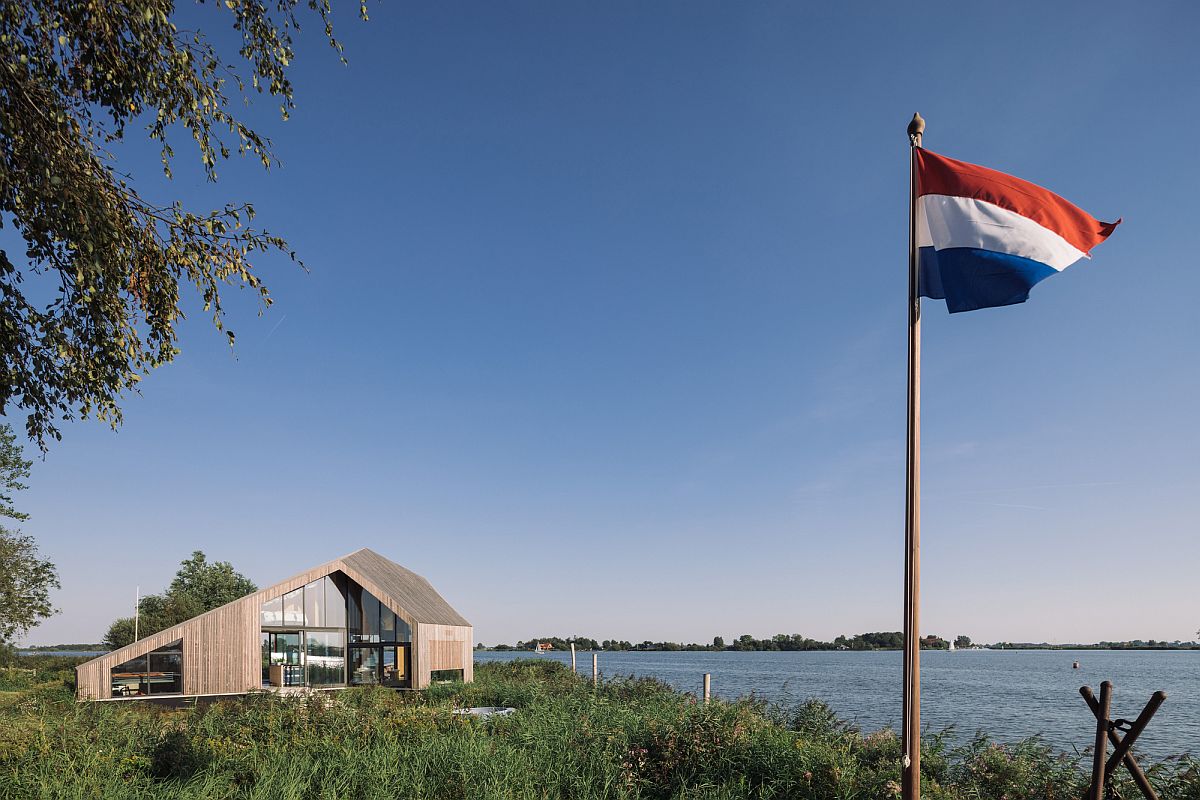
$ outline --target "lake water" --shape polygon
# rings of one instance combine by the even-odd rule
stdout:
[[[922,726],[936,731],[953,725],[959,742],[981,729],[1000,741],[1011,742],[1037,734],[1050,744],[1065,751],[1082,750],[1094,742],[1095,720],[1077,690],[1089,684],[1098,695],[1100,681],[1109,680],[1114,686],[1112,717],[1134,720],[1155,690],[1167,691],[1168,698],[1140,738],[1136,750],[1154,758],[1187,752],[1200,756],[1200,651],[1015,651],[966,650],[954,652],[922,651]],[[600,652],[600,671],[603,676],[628,675],[655,677],[680,690],[701,694],[702,674],[711,672],[713,696],[731,698],[751,694],[790,706],[815,697],[827,702],[840,716],[867,731],[901,726],[901,652]],[[570,653],[556,652],[537,657],[527,652],[476,652],[476,662],[499,661],[531,657],[552,659],[569,664]],[[591,653],[580,653],[577,664],[580,674],[591,675]]]

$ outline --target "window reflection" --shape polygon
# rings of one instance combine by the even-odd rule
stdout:
[[[345,650],[344,635],[339,631],[310,631],[307,635],[307,646],[306,650],[308,686],[326,686],[345,684]]]
[[[262,604],[260,616],[260,621],[263,626],[279,626],[283,624],[283,604],[282,597],[277,597]]]
[[[396,687],[406,687],[410,685],[410,649],[406,644],[397,646],[387,646],[383,647],[382,676],[382,685]]]
[[[287,593],[283,597],[283,624],[286,626],[302,626],[304,622],[303,587]]]
[[[367,590],[362,589],[362,607],[363,611],[362,622],[362,641],[368,641],[372,642],[380,640],[380,604],[377,598]]]
[[[350,685],[373,685],[379,683],[379,648],[371,647],[352,647],[350,651]]]
[[[264,686],[318,686],[384,684],[391,686],[411,686],[411,626],[370,592],[341,572],[335,572],[263,603],[261,607],[262,635],[262,678]]]
[[[323,579],[325,590],[325,626],[342,628],[346,626],[346,602],[344,586],[345,580],[340,572],[332,576],[327,576]]]
[[[115,666],[111,669],[110,673],[113,696],[139,696],[157,694],[182,694],[182,640],[177,640],[148,653]]]
[[[304,625],[311,627],[326,627],[326,621],[325,584],[323,579],[319,579],[308,584],[304,588]]]

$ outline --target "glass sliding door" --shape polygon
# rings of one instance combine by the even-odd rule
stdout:
[[[351,647],[349,651],[350,655],[349,668],[349,685],[375,685],[379,683],[380,659],[380,648],[376,646]]]
[[[267,684],[277,687],[300,686],[304,684],[303,652],[300,632],[270,632],[266,634],[268,651],[267,660]]]

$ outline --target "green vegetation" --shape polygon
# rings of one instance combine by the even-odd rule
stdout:
[[[891,731],[862,735],[815,701],[784,711],[753,700],[704,704],[650,679],[609,679],[596,688],[555,662],[529,660],[481,665],[474,685],[446,684],[419,694],[368,688],[306,698],[262,696],[175,711],[136,703],[73,704],[68,686],[47,682],[0,700],[0,796],[52,798],[398,798],[640,798],[874,800],[898,796],[900,745]],[[1086,780],[1079,756],[1056,754],[1036,740],[1005,747],[981,737],[960,748],[951,748],[945,736],[929,735],[924,756],[925,796],[933,800],[1048,800],[1080,797]],[[1200,800],[1200,762],[1184,758],[1151,766],[1148,773],[1164,798]],[[520,710],[510,717],[479,721],[453,715],[454,706],[509,705]],[[1136,796],[1135,788],[1118,783],[1122,796]]]
[[[204,552],[194,551],[191,557],[181,562],[181,566],[166,592],[160,595],[151,594],[141,597],[138,605],[137,638],[143,638],[256,591],[256,585],[243,575],[237,572],[229,562],[208,562]],[[133,617],[124,617],[113,622],[104,636],[104,646],[111,650],[134,642],[135,622]]]
[[[115,426],[121,421],[120,395],[137,387],[142,374],[175,358],[182,289],[194,289],[219,330],[223,328],[222,287],[248,288],[267,306],[271,298],[253,269],[260,255],[273,250],[296,258],[284,239],[250,225],[255,211],[249,203],[232,202],[191,210],[169,195],[177,139],[193,139],[199,164],[183,177],[216,181],[216,165],[236,153],[269,168],[277,163],[270,140],[248,126],[250,97],[264,92],[276,101],[285,120],[294,106],[289,74],[296,56],[292,42],[305,11],[335,49],[330,0],[224,0],[192,16],[237,31],[211,39],[193,24],[182,30],[170,21],[177,11],[171,0],[119,3],[67,0],[8,0],[0,5],[0,219],[24,241],[0,251],[0,409],[27,411],[26,432],[44,448],[47,438],[61,438],[56,420],[94,416]],[[119,155],[128,133],[159,148],[164,180],[134,179]]]
[[[21,650],[26,650],[37,653],[46,653],[50,654],[58,652],[68,651],[81,652],[101,652],[107,649],[105,645],[101,643],[65,643],[63,644],[46,645],[22,647]]]
[[[6,647],[55,612],[50,600],[50,591],[60,586],[55,565],[41,557],[33,537],[0,524],[0,643],[0,648]],[[28,487],[22,481],[29,476],[32,462],[26,458],[9,425],[0,425],[0,517],[24,522],[30,515],[17,510],[13,503],[13,494]]]

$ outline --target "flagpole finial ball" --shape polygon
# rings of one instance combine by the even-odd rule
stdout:
[[[925,129],[925,120],[921,117],[919,113],[914,113],[913,117],[908,126],[907,131],[911,141],[915,144],[919,144],[923,133]]]

